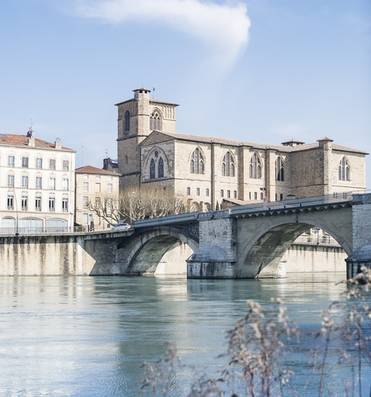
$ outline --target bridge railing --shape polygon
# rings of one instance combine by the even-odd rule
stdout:
[[[352,201],[354,194],[365,193],[363,192],[340,192],[338,193],[333,193],[328,195],[304,198],[292,198],[281,201],[266,202],[256,203],[232,207],[225,210],[205,212],[197,212],[174,215],[136,221],[133,225],[135,229],[157,226],[186,223],[199,221],[206,216],[206,219],[222,216],[232,216],[240,214],[257,212],[281,209],[301,207],[307,207],[319,205]]]
[[[187,213],[174,215],[170,215],[162,217],[139,220],[134,222],[133,225],[136,229],[152,226],[154,223],[159,226],[164,225],[175,223],[181,223],[194,222],[198,220],[199,212],[190,212],[192,213]]]
[[[292,198],[281,201],[265,202],[257,204],[251,204],[240,206],[233,207],[229,209],[230,215],[237,215],[241,213],[257,212],[275,210],[280,209],[293,208],[308,207],[312,206],[352,201],[355,192],[342,192],[340,193],[335,193],[327,195],[304,198]]]

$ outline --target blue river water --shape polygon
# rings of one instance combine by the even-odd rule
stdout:
[[[212,373],[218,369],[221,361],[215,357],[226,350],[226,331],[246,312],[246,299],[253,299],[264,305],[269,304],[271,298],[281,298],[287,306],[290,316],[300,328],[315,329],[320,324],[320,313],[333,300],[341,299],[345,288],[344,284],[336,284],[340,277],[332,275],[297,275],[286,279],[270,280],[188,280],[181,278],[169,278],[73,277],[67,278],[43,277],[0,278],[0,396],[141,396],[147,394],[139,392],[143,371],[141,364],[145,361],[157,360],[164,350],[164,342],[176,343],[182,361],[194,365],[201,371]],[[185,385],[178,385],[180,391]]]

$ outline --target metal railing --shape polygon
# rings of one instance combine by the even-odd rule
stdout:
[[[49,235],[66,234],[73,233],[84,232],[83,228],[79,227],[44,227],[46,228],[40,227],[18,227],[18,229],[12,227],[8,228],[0,228],[0,236],[16,236],[39,235]]]

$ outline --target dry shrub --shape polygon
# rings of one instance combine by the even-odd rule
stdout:
[[[247,301],[247,314],[237,321],[234,327],[227,333],[228,352],[220,356],[228,358],[228,362],[219,377],[213,379],[203,375],[191,384],[188,397],[245,397],[296,396],[301,395],[295,389],[295,374],[292,368],[285,368],[286,354],[290,352],[289,343],[291,338],[297,338],[303,345],[307,341],[295,326],[289,320],[285,306],[278,300],[266,309],[254,301]],[[313,353],[315,360],[310,361],[307,369],[309,380],[313,374],[319,375],[306,385],[310,396],[349,396],[356,397],[371,396],[370,377],[363,376],[363,373],[370,373],[371,363],[370,345],[371,309],[368,302],[371,282],[371,272],[363,267],[361,273],[347,283],[348,287],[344,302],[333,302],[322,314],[321,328],[311,337],[316,342]],[[153,364],[146,364],[142,388],[150,388],[154,394],[161,389],[161,396],[169,396],[177,373],[180,368],[176,350],[173,346],[160,361]],[[342,365],[342,375],[336,385],[332,384],[331,372],[339,370],[338,365]]]

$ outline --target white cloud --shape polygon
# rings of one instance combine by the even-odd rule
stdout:
[[[78,15],[88,18],[95,18],[110,23],[118,24],[130,21],[145,22],[158,22],[191,35],[209,45],[217,54],[220,61],[227,65],[231,65],[247,43],[250,25],[250,20],[248,16],[246,6],[239,1],[219,3],[203,0],[76,0]]]

